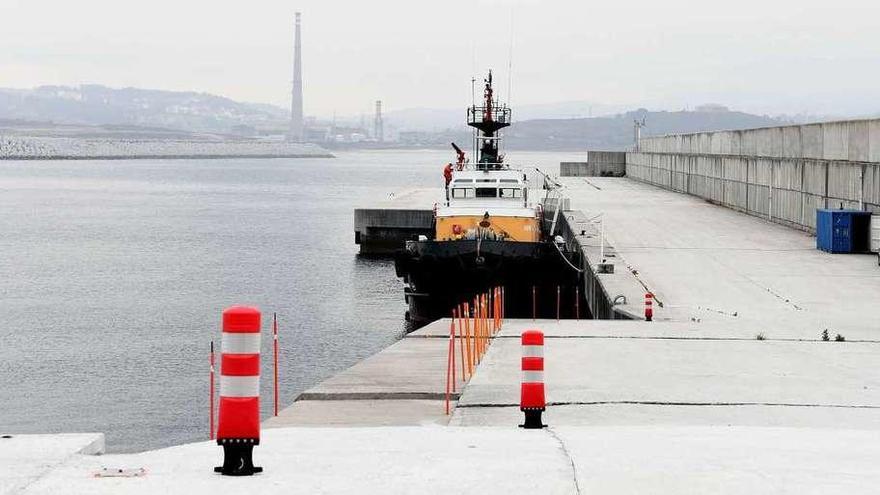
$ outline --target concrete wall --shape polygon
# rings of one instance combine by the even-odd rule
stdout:
[[[625,175],[626,153],[622,152],[589,151],[587,162],[560,162],[560,176],[582,176],[586,177],[605,176],[614,176],[619,177]]]
[[[880,163],[854,162],[849,161],[667,153],[628,153],[627,176],[639,180],[680,192],[695,195],[715,203],[808,231],[815,231],[815,208],[839,207],[859,209],[880,213]]]
[[[406,240],[411,240],[420,235],[432,236],[433,230],[433,211],[429,209],[402,209],[380,208],[354,209],[354,221],[355,241],[360,247],[360,254],[392,254],[403,247]]]
[[[873,162],[880,162],[880,119],[871,119],[786,126],[745,130],[708,132],[643,138],[640,143],[642,152],[740,155],[779,158],[806,158],[822,160],[839,160]]]
[[[835,122],[737,131],[726,131],[667,136],[643,139],[641,152],[627,153],[626,173],[629,177],[677,191],[701,197],[713,202],[773,221],[812,232],[815,228],[815,208],[840,207],[880,212],[880,120]]]

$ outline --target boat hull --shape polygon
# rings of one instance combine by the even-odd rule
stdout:
[[[548,305],[547,298],[556,299],[556,286],[575,287],[578,277],[553,246],[542,242],[521,242],[490,240],[457,240],[453,241],[408,241],[405,250],[397,253],[395,263],[397,274],[407,284],[405,295],[409,308],[409,321],[416,328],[442,317],[450,316],[452,308],[465,301],[472,301],[475,295],[493,287],[504,287],[507,317],[530,317],[536,312],[540,315],[552,312],[553,302]],[[540,293],[533,299],[533,290]]]

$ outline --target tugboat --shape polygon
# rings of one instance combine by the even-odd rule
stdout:
[[[530,308],[520,316],[532,315],[534,287],[571,279],[571,273],[557,248],[548,242],[542,230],[543,216],[541,205],[530,200],[528,174],[507,164],[501,151],[501,130],[511,125],[511,109],[506,105],[499,105],[493,94],[492,74],[490,70],[485,82],[483,106],[472,105],[467,112],[467,124],[475,129],[474,148],[477,160],[471,163],[461,149],[453,143],[457,156],[456,165],[445,168],[446,190],[445,199],[435,207],[433,239],[426,236],[406,242],[404,250],[396,254],[395,263],[397,276],[404,279],[409,320],[414,329],[441,317],[448,316],[455,305],[490,287],[504,286],[507,312],[513,317],[518,309]]]

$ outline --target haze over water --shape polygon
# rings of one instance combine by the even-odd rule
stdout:
[[[408,188],[442,187],[441,167],[454,156],[449,152],[376,151],[340,153],[336,159],[275,159],[0,162],[0,421],[1,433],[105,432],[109,451],[136,451],[208,439],[208,343],[214,338],[219,358],[220,315],[223,308],[236,303],[257,305],[263,312],[262,411],[264,419],[271,412],[271,314],[278,312],[281,349],[281,405],[289,405],[298,393],[395,341],[405,334],[403,284],[395,277],[392,260],[359,258],[353,239],[352,209],[374,203]],[[556,171],[559,161],[584,159],[581,153],[510,153],[510,161]]]

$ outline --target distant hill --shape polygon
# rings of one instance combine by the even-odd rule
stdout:
[[[547,150],[576,151],[590,149],[623,150],[633,145],[634,121],[644,119],[646,125],[642,132],[644,136],[728,129],[741,129],[779,125],[787,123],[773,118],[732,111],[717,105],[706,106],[694,111],[654,112],[643,109],[609,116],[589,118],[516,120],[505,131],[505,148],[520,150]],[[410,133],[406,136],[410,146],[448,147],[451,140],[460,144],[471,142],[471,130],[461,124],[455,128],[433,133],[424,132]]]
[[[397,128],[404,131],[436,132],[459,127],[464,122],[466,113],[465,108],[446,109],[426,108],[408,108],[410,109],[392,110],[385,113],[386,121],[393,124]],[[537,119],[581,118],[609,115],[625,111],[626,107],[618,105],[609,105],[584,101],[572,101],[541,104],[532,104],[516,105],[513,109],[513,119],[518,122]]]
[[[28,90],[10,89],[0,89],[0,119],[51,122],[63,124],[96,125],[127,125],[175,129],[196,132],[235,133],[250,132],[265,128],[285,129],[289,113],[280,108],[268,105],[237,102],[227,98],[204,93],[167,91],[131,88],[115,89],[97,85],[83,85],[74,87],[62,86],[43,86]]]
[[[728,129],[740,129],[780,125],[785,123],[773,118],[726,110],[722,107],[712,106],[702,110],[669,112],[665,111],[653,112],[642,109],[606,117],[570,119],[544,119],[515,122],[506,133],[507,147],[514,149],[533,149],[566,150],[595,149],[622,150],[633,145],[634,120],[645,118],[646,127],[642,131],[643,136]]]
[[[209,140],[283,133],[288,127],[289,111],[272,105],[239,102],[212,94],[130,88],[116,89],[98,85],[44,86],[26,90],[0,88],[0,133],[35,136],[106,138],[190,139]],[[783,122],[772,118],[731,111],[720,105],[706,105],[695,110],[674,112],[639,110],[622,113],[619,107],[580,101],[542,104],[518,105],[513,112],[514,123],[506,132],[506,146],[511,149],[551,150],[622,149],[632,145],[633,119],[647,119],[643,135],[652,135],[726,129],[737,129],[777,125]],[[465,108],[455,109],[405,109],[386,113],[386,130],[394,128],[400,135],[400,143],[386,143],[390,147],[448,147],[450,141],[469,144],[472,132],[465,125]]]

